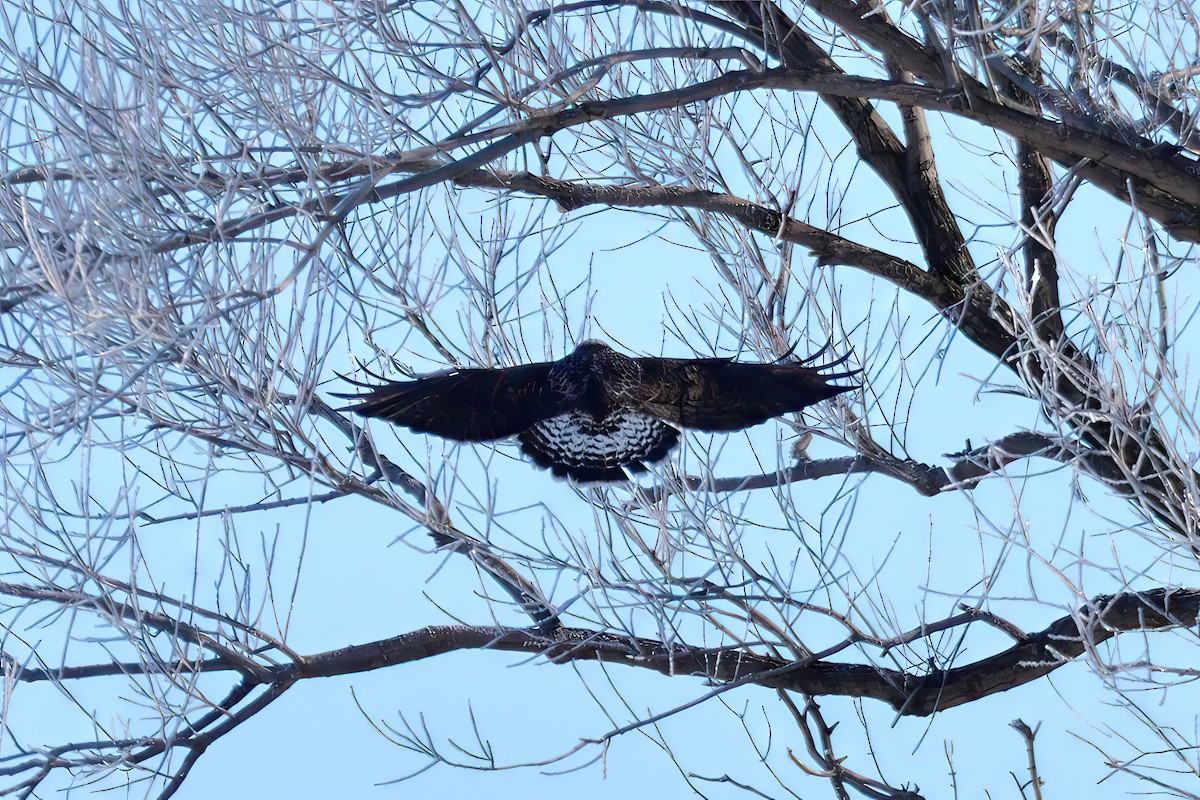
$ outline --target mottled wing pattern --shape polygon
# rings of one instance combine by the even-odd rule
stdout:
[[[646,472],[645,463],[663,459],[678,442],[678,431],[653,416],[623,407],[598,420],[584,412],[570,411],[539,422],[518,435],[522,450],[540,467],[549,469],[558,477],[569,477],[582,482],[623,480],[627,477],[622,467],[636,473]]]
[[[796,411],[857,387],[832,385],[828,380],[851,376],[856,372],[822,373],[820,367],[809,367],[799,363],[738,363],[728,359],[676,359],[638,358],[644,375],[638,405],[644,411],[678,426],[708,431],[731,431],[754,426],[774,417]]]
[[[431,433],[441,437],[459,441],[487,441],[515,435],[546,419],[566,411],[569,402],[547,381],[551,364],[539,363],[500,369],[464,369],[411,381],[390,382],[362,395],[339,395],[358,401],[342,409],[366,416],[380,418],[420,433]]]

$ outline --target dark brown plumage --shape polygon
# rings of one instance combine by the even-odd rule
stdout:
[[[516,435],[523,450],[538,466],[579,481],[612,481],[626,479],[626,471],[645,472],[647,463],[663,459],[677,443],[680,427],[711,431],[738,431],[857,387],[831,385],[828,380],[849,377],[856,372],[820,373],[842,361],[819,367],[805,366],[812,361],[759,364],[741,363],[722,358],[696,359],[635,358],[620,354],[602,342],[588,340],[560,361],[523,365],[502,369],[463,369],[409,381],[389,382],[363,395],[343,395],[357,401],[344,409],[457,441],[488,441]]]

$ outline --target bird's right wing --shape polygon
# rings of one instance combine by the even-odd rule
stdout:
[[[685,359],[638,358],[644,379],[640,408],[676,425],[708,431],[731,431],[753,426],[780,415],[796,411],[857,387],[832,384],[829,380],[853,376],[856,371],[830,373],[821,371],[825,367],[807,367],[804,362],[778,363],[741,363],[721,358]]]
[[[566,410],[567,400],[553,389],[548,379],[551,363],[536,363],[501,369],[465,369],[410,381],[388,382],[360,395],[338,395],[358,401],[342,408],[364,416],[380,418],[420,433],[428,433],[458,441],[487,441],[514,435]]]

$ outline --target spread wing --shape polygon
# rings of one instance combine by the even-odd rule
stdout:
[[[546,419],[566,411],[569,400],[553,389],[548,378],[551,364],[539,363],[500,369],[465,369],[410,381],[387,382],[362,395],[338,395],[358,401],[342,408],[364,416],[380,418],[420,433],[428,433],[458,441],[487,441],[515,435]]]
[[[857,372],[821,373],[821,367],[809,367],[801,363],[738,363],[728,359],[678,359],[638,358],[643,377],[638,406],[655,416],[679,426],[708,431],[731,431],[754,426],[774,417],[796,411],[857,387],[832,385],[829,380],[851,376]]]
[[[623,407],[598,420],[586,412],[572,411],[549,418],[532,426],[518,436],[522,449],[539,467],[550,469],[555,476],[572,478],[584,482],[626,480],[625,467],[636,474],[647,470],[645,463],[657,461],[667,456],[678,440],[678,431],[655,417]]]

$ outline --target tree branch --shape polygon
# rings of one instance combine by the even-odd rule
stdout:
[[[689,674],[720,682],[735,681],[815,695],[837,695],[877,699],[887,703],[903,715],[926,716],[1028,683],[1044,676],[1120,632],[1158,630],[1195,625],[1200,608],[1200,589],[1160,589],[1098,597],[1077,613],[1066,616],[1001,653],[969,665],[915,675],[877,666],[813,661],[792,662],[745,652],[739,648],[697,648],[568,628],[552,639],[522,629],[456,626],[429,627],[383,641],[335,650],[305,659],[300,669],[300,677],[325,677],[367,671],[426,658],[461,649],[485,649],[541,654],[557,664],[577,660],[597,660],[650,669],[671,676]]]
[[[812,695],[835,695],[876,699],[888,703],[902,715],[926,716],[1037,680],[1122,632],[1163,630],[1196,625],[1200,609],[1200,589],[1160,589],[1095,597],[1088,605],[1055,621],[1044,630],[1023,636],[1015,645],[998,654],[964,666],[913,674],[869,664],[834,663],[823,659],[863,641],[887,649],[984,617],[973,611],[884,640],[856,634],[814,657],[795,662],[749,652],[742,647],[704,648],[566,627],[549,636],[530,629],[489,626],[431,626],[384,640],[332,650],[270,668],[265,682],[282,687],[298,680],[361,673],[435,657],[459,650],[494,650],[542,655],[558,665],[574,661],[601,661],[654,670],[668,676],[691,675],[722,683],[750,684]],[[238,667],[222,659],[176,664],[180,671],[224,670]],[[43,670],[23,670],[15,672],[15,680],[28,681],[51,679]],[[54,677],[84,677],[97,674],[99,665]]]
[[[776,472],[747,476],[720,478],[689,476],[684,479],[682,487],[671,487],[660,484],[646,489],[644,495],[646,502],[652,503],[685,489],[694,491],[731,492],[775,487],[801,481],[855,474],[880,473],[904,482],[924,496],[933,496],[951,490],[971,490],[985,477],[999,471],[1013,461],[1032,456],[1042,456],[1060,461],[1070,461],[1073,457],[1059,439],[1031,432],[1018,432],[1001,438],[990,444],[951,456],[955,463],[949,467],[932,466],[910,459],[901,459],[885,454],[864,454],[830,459],[804,460]]]
[[[1200,241],[1197,209],[1200,205],[1200,165],[1179,155],[1166,157],[1146,147],[1136,147],[1094,131],[1085,131],[986,99],[904,82],[888,81],[807,70],[777,69],[762,71],[732,71],[714,79],[678,89],[604,101],[584,101],[571,108],[534,115],[522,121],[447,140],[439,144],[381,157],[330,165],[320,174],[332,180],[368,176],[363,187],[345,194],[327,195],[302,203],[281,205],[237,219],[225,220],[162,239],[153,247],[157,253],[217,241],[228,241],[254,229],[302,213],[326,220],[330,209],[366,202],[377,202],[460,177],[540,137],[599,120],[676,108],[742,91],[761,89],[812,91],[831,96],[888,101],[961,116],[1028,140],[1036,148],[1069,168],[1086,158],[1106,167],[1119,182],[1101,187],[1128,203],[1130,180],[1141,192],[1138,208],[1151,214],[1181,240]],[[395,183],[379,185],[381,178],[416,164],[430,165],[430,158],[468,145],[493,139],[489,145],[461,159],[434,165]],[[282,183],[312,180],[309,171],[263,170],[269,182]]]

